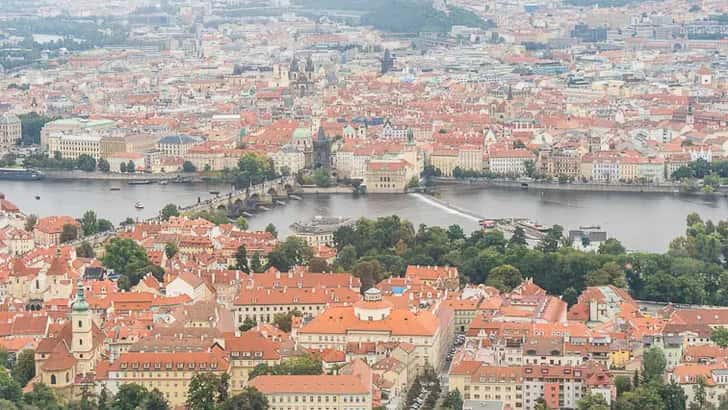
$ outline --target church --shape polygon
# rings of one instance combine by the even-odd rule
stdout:
[[[35,352],[36,377],[31,381],[37,383],[43,383],[53,389],[58,396],[66,400],[72,400],[80,395],[82,385],[93,380],[92,375],[101,357],[103,346],[103,334],[94,321],[93,316],[85,299],[83,285],[79,279],[76,299],[73,303],[69,319],[61,329],[53,336],[45,339],[40,342]]]

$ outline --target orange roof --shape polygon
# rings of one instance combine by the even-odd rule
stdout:
[[[386,331],[393,335],[422,336],[430,336],[435,334],[439,327],[439,321],[432,312],[424,310],[415,313],[407,309],[394,309],[385,319],[369,321],[357,318],[354,312],[354,308],[349,306],[331,307],[327,309],[301,328],[298,333],[344,334],[348,332],[363,331]]]

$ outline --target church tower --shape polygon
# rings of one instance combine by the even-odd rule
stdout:
[[[690,101],[688,105],[687,112],[685,120],[685,124],[688,126],[692,127],[694,124],[694,115],[692,102]]]
[[[88,303],[86,302],[84,292],[82,281],[78,281],[77,295],[76,299],[72,306],[71,318],[72,326],[72,335],[71,352],[78,362],[77,372],[82,373],[89,372],[94,363],[93,328],[93,322]]]

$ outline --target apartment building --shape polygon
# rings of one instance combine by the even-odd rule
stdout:
[[[22,136],[20,119],[15,115],[8,113],[3,113],[0,117],[0,151],[3,151],[16,144],[20,141]]]
[[[526,174],[526,161],[535,161],[536,157],[532,152],[524,149],[505,149],[507,150],[502,150],[491,152],[489,156],[489,168],[491,172],[500,175],[507,175],[518,176]]]
[[[156,147],[162,154],[164,156],[183,157],[191,147],[200,144],[204,142],[201,138],[187,135],[170,135],[162,138],[157,142]]]
[[[57,246],[60,242],[60,238],[64,225],[73,225],[80,231],[80,223],[75,219],[69,216],[51,216],[49,217],[39,218],[36,223],[33,230],[33,237],[37,246]]]
[[[47,138],[48,156],[53,158],[57,153],[64,159],[69,159],[74,160],[83,155],[87,155],[92,157],[97,160],[101,158],[101,144],[102,138],[100,135],[91,133],[59,133],[51,135]]]
[[[524,381],[523,368],[519,366],[488,366],[478,361],[463,361],[452,365],[448,381],[450,391],[459,390],[464,400],[485,401],[499,401],[503,403],[505,408],[520,409],[524,407],[523,381]]]
[[[309,409],[314,410],[368,410],[373,407],[371,389],[356,375],[267,375],[256,377],[250,384],[266,396],[271,410]]]
[[[140,352],[132,352],[122,353],[110,366],[106,383],[109,393],[113,395],[117,393],[121,385],[133,383],[138,384],[150,390],[155,389],[159,390],[172,408],[184,405],[191,379],[200,372],[208,372],[220,375],[229,372],[229,363],[224,352],[218,348],[214,348],[205,352],[152,352],[148,353]]]
[[[415,346],[415,353],[419,367],[430,365],[437,369],[442,361],[452,334],[452,313],[448,316],[441,316],[428,310],[415,311],[405,308],[395,308],[392,302],[383,299],[381,291],[375,288],[370,288],[365,292],[364,299],[353,304],[328,307],[297,331],[297,340],[300,346],[313,349],[332,349],[345,350],[348,343],[379,342],[405,342]]]
[[[233,394],[241,392],[248,383],[248,375],[257,365],[262,364],[272,366],[281,362],[281,347],[280,343],[265,337],[256,331],[252,330],[238,334],[225,335],[224,343],[225,351],[227,352],[230,365],[230,389]]]

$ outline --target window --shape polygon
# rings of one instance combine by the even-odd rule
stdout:
[[[57,382],[56,377],[55,375],[51,375],[50,379],[50,383],[51,385],[55,385]]]

